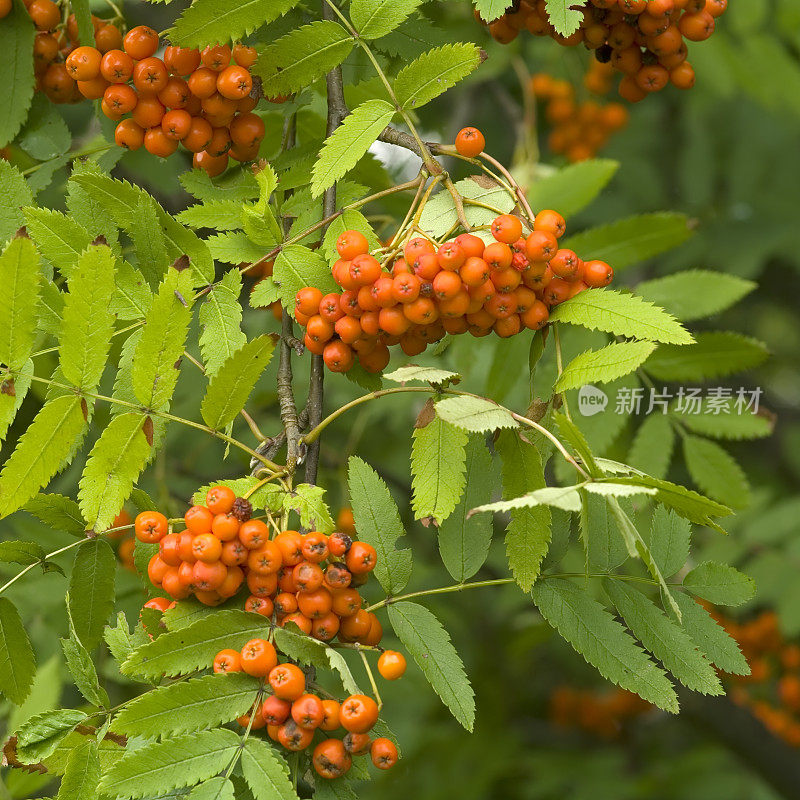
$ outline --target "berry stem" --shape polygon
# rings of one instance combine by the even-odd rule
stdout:
[[[558,323],[553,323],[552,325],[557,367],[557,372],[559,379],[563,371],[563,359],[560,336],[560,331]],[[565,392],[560,394],[564,407],[565,415],[570,422],[572,419]]]
[[[382,708],[383,703],[372,671],[365,652],[360,647],[356,647],[364,665],[374,695],[376,700],[379,712]]]

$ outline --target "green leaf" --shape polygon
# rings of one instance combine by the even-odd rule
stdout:
[[[572,216],[587,207],[600,193],[615,175],[619,167],[619,162],[608,159],[592,159],[567,166],[534,182],[528,193],[529,202],[534,209],[555,208],[566,216]],[[603,258],[598,255],[578,252],[584,258]]]
[[[705,608],[686,594],[676,593],[675,598],[681,610],[684,630],[711,662],[724,672],[737,675],[750,675],[750,668],[737,643],[715,620]]]
[[[509,567],[516,581],[524,591],[529,592],[540,572],[541,564],[549,549],[551,538],[551,511],[546,505],[532,508],[520,508],[513,511],[506,529],[505,546]],[[516,431],[502,430],[499,435],[495,445],[502,462],[502,477],[503,497],[508,500],[545,487],[545,479],[539,450]]]
[[[335,526],[329,510],[324,501],[325,489],[319,486],[307,484],[299,484],[284,496],[283,508],[288,511],[295,511],[299,516],[302,527],[328,533],[332,532]]]
[[[100,204],[122,228],[129,228],[133,225],[141,209],[140,198],[144,196],[150,198],[145,191],[126,182],[112,179],[107,176],[88,172],[76,174],[73,171],[72,181],[91,194],[93,200]],[[194,285],[204,285],[212,283],[214,279],[214,263],[206,243],[197,237],[195,233],[184,227],[155,202],[156,216],[160,227],[166,241],[169,257],[176,259],[183,255],[188,256],[192,267]]]
[[[455,580],[461,583],[476,574],[487,558],[492,537],[493,529],[491,518],[482,516],[468,517],[469,509],[489,501],[492,490],[492,459],[483,437],[471,436],[466,446],[465,457],[465,485],[464,490],[453,511],[438,528],[439,550],[445,567]]]
[[[469,436],[462,430],[434,417],[430,424],[414,429],[411,459],[412,487],[413,494],[412,503],[416,520],[432,516],[438,525],[453,512],[464,488],[465,451]]]
[[[210,674],[196,679],[156,688],[137,698],[126,706],[117,716],[111,726],[114,731],[130,736],[140,736],[154,738],[207,729],[230,722],[245,713],[253,704],[258,694],[261,681],[244,673]]]
[[[691,381],[700,381],[750,369],[764,362],[769,354],[766,346],[758,340],[732,332],[704,332],[696,334],[696,344],[680,347],[669,345],[662,346],[647,360],[646,371],[656,379],[668,382]]]
[[[75,16],[78,29],[79,43],[82,45],[91,46],[95,46],[94,29],[92,19],[90,4],[90,0],[72,0],[71,7]]]
[[[289,245],[283,249],[276,259],[273,271],[273,279],[278,288],[281,301],[285,309],[294,310],[295,295],[301,289],[307,286],[318,287],[323,293],[338,292],[338,287],[332,277],[330,267],[321,254],[300,245]]]
[[[5,76],[0,93],[0,106],[3,110],[0,120],[0,147],[7,145],[17,134],[25,120],[34,92],[34,68],[32,55],[35,33],[34,25],[23,4],[18,0],[14,0],[10,12],[4,17],[0,26],[0,74]],[[0,194],[5,194],[0,187]]]
[[[94,706],[106,707],[110,705],[108,695],[100,686],[95,666],[88,651],[75,636],[71,635],[69,639],[61,638],[61,644],[67,667],[74,680],[76,687],[87,701]]]
[[[28,155],[39,161],[47,161],[63,154],[69,149],[72,139],[70,131],[66,123],[53,104],[44,94],[35,94],[24,126],[17,136],[17,143]]]
[[[14,563],[24,565],[36,564],[44,559],[45,553],[44,549],[38,543],[25,541],[14,540],[0,542],[0,562],[5,563]]]
[[[509,194],[494,181],[483,176],[475,176],[455,182],[455,189],[465,199],[464,212],[467,221],[474,227],[488,226],[497,215],[510,212],[514,206],[514,201]],[[422,229],[433,236],[442,236],[459,224],[458,214],[451,194],[445,190],[441,190],[428,201],[423,210],[419,224]],[[473,201],[481,205],[473,205],[468,201]]]
[[[668,472],[674,447],[675,435],[672,423],[667,415],[655,413],[647,416],[639,427],[635,436],[628,455],[628,462],[636,468],[657,478],[664,478]]]
[[[136,633],[133,634],[129,631],[127,622],[124,612],[119,612],[117,616],[117,624],[113,627],[109,625],[104,629],[104,639],[107,644],[112,655],[117,662],[121,663],[129,656],[138,645],[144,642],[139,642]]]
[[[624,562],[628,557],[628,552],[606,498],[588,493],[584,498],[580,513],[580,528],[588,564],[603,572],[610,572]]]
[[[154,794],[185,786],[192,786],[223,771],[231,761],[240,743],[239,737],[230,730],[217,729],[180,736],[157,743],[149,743],[136,750],[130,751],[104,774],[100,784],[100,794],[115,797],[121,800],[132,798],[144,798]]]
[[[185,299],[191,295],[188,274],[170,269],[161,285],[148,314],[141,337],[136,347],[132,368],[132,383],[136,398],[148,409],[162,410],[168,406],[177,382],[180,362],[191,317],[191,311],[185,304]]]
[[[193,205],[180,212],[176,217],[182,224],[192,228],[208,228],[218,231],[228,231],[242,229],[242,203],[234,200],[211,200],[206,202]]]
[[[730,506],[737,508],[747,507],[751,498],[749,484],[742,468],[730,454],[717,444],[707,439],[686,434],[683,438],[683,452],[687,468],[694,482],[708,495]]]
[[[259,194],[259,188],[251,169],[230,169],[221,177],[215,180],[209,177],[207,173],[200,169],[194,169],[183,173],[179,179],[184,189],[195,198],[205,203],[222,200],[240,203],[258,198]]]
[[[132,490],[133,486],[153,453],[143,429],[149,417],[135,413],[125,413],[114,418],[104,430],[92,449],[80,481],[79,499],[81,511],[89,526],[96,531],[101,531],[109,527]]]
[[[37,309],[39,293],[40,260],[31,240],[24,238],[17,238],[11,241],[0,256],[0,283],[3,287],[0,297],[0,319],[4,322],[0,328],[0,362],[13,370],[20,370],[27,362],[33,347],[37,324]]]
[[[287,762],[271,747],[265,742],[251,737],[246,741],[242,750],[241,761],[242,773],[247,784],[256,800],[297,800],[298,796],[293,786]]]
[[[440,401],[436,404],[436,414],[443,420],[461,429],[471,432],[482,433],[503,428],[512,428],[518,426],[509,411],[488,399],[470,396],[456,396]]]
[[[114,319],[109,310],[114,289],[114,257],[107,246],[92,246],[82,254],[68,280],[69,291],[65,298],[59,350],[59,363],[64,378],[79,389],[90,393],[96,390],[104,370],[111,343]]]
[[[353,110],[326,140],[313,167],[311,189],[312,197],[318,197],[352,169],[375,141],[397,111],[389,102],[378,99],[366,101]]]
[[[501,17],[512,4],[510,0],[475,0],[475,7],[479,14],[482,20],[488,23],[492,22]]]
[[[656,348],[654,343],[643,341],[630,341],[610,344],[596,351],[587,351],[574,358],[564,369],[555,386],[555,391],[560,392],[581,387],[586,384],[608,383],[633,372],[646,361]]]
[[[686,321],[712,316],[732,306],[756,289],[757,283],[727,273],[704,270],[686,270],[674,274],[639,283],[636,288],[637,294],[658,306],[662,306],[679,320]]]
[[[373,574],[387,593],[396,594],[404,588],[410,579],[412,566],[412,554],[410,549],[396,549],[397,540],[405,534],[399,511],[385,483],[369,465],[358,457],[352,456],[348,462],[348,486],[351,505],[359,538],[375,547],[379,558]]]
[[[480,49],[476,45],[469,43],[455,43],[436,48],[420,56],[401,70],[394,81],[394,90],[399,106],[407,110],[414,110],[426,104],[456,84],[476,69],[481,63]]]
[[[487,504],[474,508],[471,513],[496,512],[504,512],[522,508],[532,508],[540,506],[551,506],[569,512],[579,513],[581,505],[579,490],[573,486],[565,487],[546,487],[535,490],[519,497]]]
[[[765,414],[752,413],[744,408],[737,408],[738,395],[731,402],[731,407],[722,407],[711,409],[702,409],[695,413],[687,408],[680,412],[674,407],[670,409],[670,415],[679,420],[682,425],[695,433],[719,439],[732,440],[744,440],[762,438],[772,435],[774,428],[774,418]]]
[[[469,731],[473,729],[475,714],[474,693],[465,672],[463,663],[452,644],[448,634],[434,614],[426,608],[416,603],[402,601],[390,605],[388,609],[389,620],[395,632],[407,651],[411,654],[432,687],[462,726]]]
[[[750,578],[729,565],[711,561],[707,561],[700,564],[689,572],[683,580],[683,585],[693,593],[706,600],[717,605],[735,606],[743,604],[752,598],[755,593],[755,582]]]
[[[533,599],[546,621],[557,630],[566,641],[607,679],[627,690],[637,693],[644,699],[672,713],[678,713],[678,701],[673,688],[663,671],[652,662],[619,623],[596,601],[585,591],[567,580],[550,578],[537,582],[533,589]]]
[[[99,539],[89,539],[79,546],[75,559],[70,580],[69,601],[69,608],[78,640],[89,650],[93,649],[101,640],[104,628],[113,609],[116,560],[113,550],[107,541]]]
[[[685,215],[671,212],[658,212],[624,219],[601,227],[589,229],[563,240],[561,247],[571,249],[584,259],[599,259],[607,262],[617,271],[646,260],[676,247],[688,239],[692,234]]]
[[[376,39],[386,35],[393,31],[417,9],[424,0],[353,0],[350,7],[351,20],[354,27],[359,33],[361,37],[367,40]]]
[[[11,601],[4,597],[0,597],[0,692],[13,703],[20,705],[27,697],[33,684],[36,668],[34,653],[30,642],[17,609]]]
[[[86,431],[86,424],[81,398],[74,395],[65,395],[46,402],[21,437],[15,450],[7,460],[0,474],[0,517],[6,516],[26,504],[63,466]]]
[[[235,269],[227,272],[219,282],[212,287],[200,309],[199,320],[202,327],[199,343],[205,366],[207,376],[214,377],[224,363],[234,355],[247,341],[245,334],[241,330],[242,308],[239,302],[242,286],[241,273]]]
[[[149,285],[154,291],[159,285],[170,262],[165,234],[159,223],[157,202],[147,194],[139,194],[136,198],[136,206],[133,213],[130,217],[127,226],[139,266]]]
[[[689,556],[691,533],[691,524],[686,520],[662,506],[658,506],[654,509],[649,532],[646,538],[651,552],[662,573],[666,576],[673,575],[683,567]]]
[[[4,440],[9,429],[24,401],[29,391],[33,375],[33,361],[29,359],[13,377],[0,376],[0,390],[4,387],[5,391],[0,391],[0,443]]]
[[[194,788],[188,796],[188,800],[235,800],[235,795],[234,786],[230,779],[220,776],[205,781]]]
[[[251,308],[266,308],[270,306],[275,302],[280,300],[280,294],[278,288],[271,277],[267,277],[258,281],[251,291],[249,301]]]
[[[49,494],[39,493],[24,505],[23,509],[51,528],[69,533],[76,536],[83,537],[86,526],[77,503],[71,499],[57,494]]]
[[[17,740],[17,757],[24,763],[35,763],[51,755],[59,744],[75,727],[86,719],[86,714],[80,711],[71,709],[52,710],[33,716],[22,725],[15,733]]]
[[[168,32],[169,40],[184,47],[205,47],[211,42],[224,43],[237,40],[251,34],[260,27],[277,19],[296,5],[299,0],[272,0],[268,4],[258,0],[198,0],[185,10]]]
[[[101,775],[101,769],[97,744],[92,738],[88,738],[72,750],[67,761],[66,768],[55,800],[83,800],[90,797],[96,797]]]
[[[44,208],[30,206],[23,209],[26,229],[42,255],[64,275],[69,277],[82,254],[89,246],[94,238],[90,232],[70,215]]]
[[[693,336],[668,313],[632,294],[624,294],[614,290],[594,289],[579,294],[558,305],[550,315],[550,321],[560,321],[621,336],[675,344],[690,344],[694,342]]]
[[[343,27],[335,21],[319,20],[291,31],[259,52],[259,57],[252,71],[262,79],[265,93],[269,96],[298,92],[340,64],[352,50],[354,41]]]
[[[695,644],[683,629],[669,618],[653,603],[638,590],[618,580],[606,579],[603,586],[630,630],[642,643],[669,671],[678,681],[694,691],[707,695],[719,695],[725,692],[712,666],[697,649]]]
[[[271,335],[265,334],[245,344],[225,361],[211,380],[201,405],[201,414],[206,424],[215,429],[222,429],[234,420],[243,407],[270,359],[275,347],[275,340]]]
[[[385,379],[404,384],[410,381],[418,381],[428,383],[435,385],[446,385],[459,382],[462,378],[459,374],[434,367],[410,365],[399,368],[390,373],[383,375]]]
[[[235,231],[212,235],[205,241],[214,259],[227,264],[238,264],[244,262],[256,262],[264,255],[264,249],[253,242],[247,234],[241,231]]]
[[[576,10],[570,6],[568,0],[546,0],[546,9],[550,23],[552,24],[558,34],[566,37],[577,31],[583,20],[583,15],[581,10]]]
[[[33,196],[31,189],[21,172],[14,166],[4,159],[0,159],[0,244],[4,243],[13,236],[25,222],[21,208],[33,204]],[[30,61],[30,49],[25,56]]]
[[[239,649],[251,639],[265,633],[270,622],[256,615],[238,610],[227,610],[199,620],[183,629],[163,634],[155,640],[136,649],[121,666],[123,674],[151,679],[161,678],[164,674],[179,675],[187,674],[210,666],[220,649],[229,648]]]
[[[139,270],[135,268],[127,261],[119,261],[117,265],[116,286],[110,309],[111,313],[115,315],[118,320],[137,320],[146,317],[152,302],[152,294],[145,278]]]

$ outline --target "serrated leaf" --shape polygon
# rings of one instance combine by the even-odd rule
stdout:
[[[104,175],[87,172],[77,174],[73,173],[71,180],[91,194],[93,200],[106,210],[121,227],[128,228],[132,225],[139,209],[140,197],[148,195],[143,190],[124,181],[115,180]],[[204,285],[212,283],[214,278],[214,264],[207,245],[191,231],[180,224],[158,204],[154,200],[156,217],[166,241],[169,257],[176,259],[183,255],[188,256],[192,267],[191,273],[194,285]]]
[[[406,383],[410,381],[417,381],[439,385],[455,382],[457,382],[462,378],[459,374],[450,371],[428,366],[407,365],[399,368],[388,374],[384,374],[383,378],[399,383]]]
[[[110,308],[111,313],[115,315],[118,320],[137,320],[146,317],[151,305],[153,295],[145,278],[141,272],[126,261],[119,261],[117,265],[116,284],[114,296]]]
[[[725,692],[712,666],[697,649],[695,644],[681,627],[665,615],[661,610],[639,591],[621,581],[608,579],[603,582],[606,591],[630,630],[678,681],[694,691],[708,695],[719,695]]]
[[[44,94],[36,94],[33,99],[25,124],[16,137],[16,143],[30,156],[40,162],[44,162],[62,155],[69,149],[72,139],[70,131],[66,123],[53,104]]]
[[[737,675],[750,675],[750,668],[737,643],[715,620],[711,615],[700,603],[683,593],[676,593],[675,598],[681,610],[684,630],[711,662],[724,672]]]
[[[266,742],[249,737],[242,750],[241,761],[242,773],[247,784],[256,800],[297,800],[298,796],[293,786],[286,761],[271,747]]]
[[[569,4],[569,0],[546,0],[546,9],[550,23],[552,24],[558,34],[567,37],[577,31],[583,20],[583,15],[581,10],[576,10]]]
[[[482,433],[499,429],[516,427],[517,424],[509,411],[488,399],[470,396],[456,396],[440,401],[436,404],[436,413],[443,420],[457,427],[470,432]]]
[[[241,330],[242,308],[239,302],[242,286],[241,273],[237,270],[230,270],[208,293],[200,309],[199,318],[202,329],[199,342],[207,376],[213,377],[224,363],[234,355],[247,341],[245,334]]]
[[[224,43],[237,40],[252,33],[260,27],[277,19],[296,5],[299,0],[272,0],[268,4],[258,0],[198,0],[182,13],[168,33],[170,41],[185,47],[203,47],[212,42]]]
[[[747,408],[737,409],[738,396],[735,396],[730,408],[722,407],[710,410],[705,409],[694,413],[688,408],[680,412],[674,406],[670,410],[670,415],[692,432],[713,438],[736,441],[762,438],[772,435],[776,423],[773,417],[766,414],[751,413]]]
[[[194,169],[183,173],[179,178],[184,189],[195,198],[204,203],[223,200],[239,203],[258,198],[259,194],[259,188],[251,169],[228,170],[222,177],[215,179],[210,178],[206,172],[200,169]]]
[[[676,513],[661,506],[657,506],[654,510],[649,533],[646,538],[651,552],[662,573],[666,576],[673,575],[683,567],[689,556],[691,533],[691,524],[686,520],[680,517]]]
[[[689,381],[699,381],[750,369],[766,361],[769,354],[765,345],[756,339],[732,332],[704,332],[696,334],[696,344],[680,347],[669,345],[662,346],[647,360],[646,371],[658,380],[670,382]]]
[[[145,642],[138,641],[137,633],[131,634],[124,612],[118,612],[115,626],[108,625],[105,627],[103,637],[109,648],[112,655],[117,662],[122,663],[133,651],[137,646]]]
[[[374,142],[397,111],[389,102],[375,99],[367,101],[355,108],[326,140],[313,167],[311,187],[312,196],[317,197],[353,168]]]
[[[493,22],[504,14],[507,9],[511,7],[512,3],[508,0],[475,0],[475,8],[478,12],[482,20],[488,23]]]
[[[350,7],[351,22],[362,38],[369,40],[379,38],[388,34],[395,29],[418,8],[423,0],[353,0]]]
[[[532,508],[520,507],[512,512],[506,529],[505,546],[509,567],[516,581],[524,591],[529,592],[539,574],[542,562],[548,551],[551,539],[551,511],[546,505]],[[541,457],[536,447],[524,439],[516,431],[502,430],[496,441],[496,448],[502,463],[502,478],[503,496],[507,501],[528,492],[545,488],[545,480]]]
[[[258,281],[251,291],[249,301],[251,308],[266,308],[280,300],[280,294],[278,288],[271,277],[267,277]]]
[[[404,588],[410,579],[412,566],[412,554],[410,549],[396,549],[396,542],[405,532],[397,506],[384,482],[372,468],[360,458],[353,456],[348,460],[348,485],[350,501],[359,538],[375,547],[378,557],[374,573],[378,581],[387,593],[396,594]]]
[[[300,518],[301,526],[308,528],[327,533],[333,532],[335,526],[329,510],[324,500],[325,489],[319,486],[307,484],[299,484],[284,496],[283,508],[288,511],[295,511]]]
[[[588,493],[607,497],[629,497],[645,495],[655,495],[656,491],[653,487],[634,486],[623,484],[618,484],[611,481],[605,482],[590,482],[585,484],[582,488]]]
[[[414,110],[426,104],[456,84],[476,69],[481,63],[480,50],[476,45],[469,43],[453,43],[434,49],[420,56],[401,70],[394,81],[394,90],[399,106],[407,110]]]
[[[179,362],[184,350],[184,346],[192,311],[184,304],[190,293],[190,284],[188,274],[170,269],[161,285],[148,314],[141,336],[136,347],[131,371],[133,388],[136,398],[147,408],[161,410],[168,406],[175,388],[179,372]]]
[[[683,585],[693,593],[706,600],[717,605],[735,606],[743,604],[752,598],[755,593],[755,582],[750,578],[729,565],[711,561],[707,561],[700,564],[693,569],[684,577]]]
[[[469,436],[462,430],[435,417],[429,424],[414,430],[411,457],[412,489],[413,493],[412,504],[416,518],[433,517],[439,525],[455,509],[464,487],[465,450]]]
[[[88,739],[72,750],[67,761],[66,768],[55,800],[82,800],[96,795],[101,775],[101,767],[98,755],[97,743],[92,738]]]
[[[725,310],[738,302],[757,288],[757,283],[727,273],[704,270],[686,270],[674,274],[639,283],[636,288],[637,294],[655,304],[664,308],[680,320],[687,321],[711,316]]]
[[[86,719],[86,714],[80,711],[71,709],[49,711],[35,715],[25,722],[15,733],[17,737],[17,757],[24,763],[35,763],[51,755],[59,744],[75,727]],[[0,597],[0,605],[6,601]]]
[[[580,511],[581,504],[579,490],[574,486],[566,487],[546,487],[529,492],[519,497],[487,504],[472,509],[472,513],[495,512],[505,512],[522,508],[532,508],[540,506],[551,506],[566,511],[576,513]]]
[[[69,608],[77,638],[89,650],[93,649],[101,640],[104,628],[113,609],[116,560],[113,549],[104,539],[89,539],[79,546],[77,551],[70,579]]]
[[[215,375],[211,379],[201,405],[201,414],[206,424],[215,429],[221,429],[233,421],[246,402],[271,357],[275,347],[275,342],[272,336],[265,334],[245,344],[223,363]]]
[[[746,507],[750,501],[750,487],[743,469],[731,455],[716,443],[700,437],[689,435],[683,435],[683,453],[687,468],[694,482],[708,495],[730,506],[737,508]]]
[[[469,509],[489,501],[492,490],[492,459],[483,437],[472,435],[467,443],[465,453],[465,483],[464,490],[453,511],[439,527],[438,536],[439,550],[445,567],[455,580],[461,583],[476,574],[487,558],[492,537],[493,529],[491,518],[480,516],[468,517]]]
[[[199,620],[187,627],[177,631],[165,633],[155,640],[136,649],[121,666],[123,674],[139,676],[149,679],[160,678],[166,673],[177,675],[187,674],[210,666],[220,649],[229,648],[239,649],[251,639],[264,634],[270,622],[253,614],[237,610],[227,610]]]
[[[38,207],[28,207],[23,209],[26,229],[42,255],[64,275],[68,278],[82,254],[89,246],[94,238],[88,230],[71,216],[57,211]]]
[[[4,441],[9,429],[24,401],[29,391],[33,375],[33,362],[30,358],[12,378],[0,377],[0,385],[13,385],[13,394],[0,391],[0,443]],[[39,309],[43,308],[40,303]]]
[[[338,291],[338,287],[332,277],[330,267],[320,253],[312,251],[302,245],[289,245],[283,249],[276,259],[273,271],[273,280],[278,289],[281,301],[285,309],[290,310],[294,308],[295,295],[301,289],[307,286],[318,287],[324,294]]]
[[[207,228],[219,231],[228,231],[242,229],[242,203],[234,200],[211,200],[206,202],[193,205],[180,212],[176,217],[184,225],[194,228]]]
[[[20,171],[6,160],[0,158],[0,245],[11,238],[24,223],[24,218],[21,208],[33,204],[33,195],[29,185]],[[26,55],[26,59],[30,60],[30,49]]]
[[[253,705],[259,692],[260,681],[244,673],[210,674],[196,679],[156,688],[137,698],[122,709],[112,723],[112,730],[130,736],[140,736],[154,738],[207,729],[230,722],[245,713]]]
[[[67,381],[83,391],[93,393],[99,384],[109,352],[114,320],[109,310],[114,289],[114,258],[109,248],[104,246],[92,246],[81,255],[68,280],[69,291],[65,298],[59,350],[59,361],[62,374]]]
[[[565,367],[554,388],[558,392],[578,388],[586,384],[608,383],[633,372],[644,363],[657,347],[654,343],[643,341],[631,341],[610,344],[596,351],[587,351],[577,356]]]
[[[693,336],[668,313],[634,295],[606,289],[594,289],[579,294],[558,305],[551,313],[550,320],[564,322],[625,337],[675,344],[690,344],[694,342]]]
[[[466,674],[463,663],[451,642],[448,634],[434,614],[426,608],[416,603],[401,601],[388,607],[389,620],[397,636],[414,659],[434,690],[465,729],[472,732],[475,716],[474,693]]]
[[[574,215],[589,205],[600,193],[615,175],[619,167],[619,162],[608,159],[592,159],[570,165],[540,179],[532,184],[528,193],[529,202],[533,209],[554,208],[567,217]],[[599,254],[577,251],[582,258],[603,258]],[[615,269],[617,264],[609,262]]]
[[[0,562],[7,563],[15,563],[23,565],[35,564],[43,559],[46,553],[38,543],[34,542],[15,540],[6,541],[0,542]]]
[[[235,264],[258,261],[264,254],[264,248],[253,242],[246,233],[238,230],[212,235],[205,240],[211,254],[215,260],[228,264]]]
[[[80,480],[79,499],[81,511],[89,526],[98,531],[109,527],[132,490],[133,486],[152,455],[152,450],[142,429],[149,417],[136,413],[125,413],[114,418],[104,430],[92,449]]]
[[[15,450],[7,460],[0,474],[0,517],[6,516],[26,504],[63,466],[86,431],[86,424],[80,398],[74,395],[65,395],[46,402],[20,439]]]
[[[580,513],[580,529],[588,564],[604,572],[610,572],[625,561],[629,554],[620,534],[606,498],[597,496],[587,495],[584,499]]]
[[[187,797],[187,800],[235,800],[235,788],[230,779],[220,776],[205,781],[194,788]]]
[[[627,690],[637,693],[644,699],[672,713],[678,713],[678,701],[673,688],[663,671],[652,662],[618,622],[584,590],[566,580],[549,578],[539,581],[533,588],[533,599],[542,615],[583,658],[607,679]]]
[[[270,96],[294,93],[308,86],[317,79],[337,66],[347,57],[354,45],[354,40],[338,22],[327,20],[319,20],[291,31],[259,52],[259,57],[252,71],[262,79],[265,93]]]
[[[688,239],[692,233],[685,215],[671,212],[657,212],[628,218],[600,227],[586,230],[563,241],[562,247],[572,249],[584,258],[601,259],[612,265],[615,272],[674,248]]]
[[[12,3],[10,12],[4,17],[0,26],[0,74],[7,76],[0,91],[0,106],[3,110],[0,120],[0,147],[4,147],[15,137],[25,120],[34,92],[34,67],[31,55],[33,49],[35,30],[33,23],[24,5],[18,0]]]
[[[37,324],[40,273],[40,260],[31,240],[24,238],[17,238],[11,241],[0,256],[0,283],[3,287],[0,297],[0,362],[12,370],[19,370],[25,365],[32,351]]]
[[[130,751],[104,774],[100,784],[100,793],[124,800],[132,798],[144,798],[155,793],[162,793],[171,789],[194,785],[223,771],[228,765],[240,743],[239,737],[230,730],[216,729],[173,738],[157,743],[150,743],[136,750]]]
[[[139,193],[136,197],[136,205],[126,225],[140,269],[152,290],[156,290],[170,262],[165,234],[160,225],[157,204],[151,196]]]
[[[46,525],[54,529],[66,532],[76,536],[83,537],[86,526],[77,503],[71,499],[58,494],[48,494],[40,493],[31,499],[23,506],[24,510],[31,514]]]
[[[675,441],[675,433],[671,422],[667,415],[657,413],[648,415],[639,427],[635,436],[628,455],[628,462],[633,466],[657,478],[664,478],[668,473]]]
[[[110,705],[107,693],[100,687],[96,669],[89,653],[76,637],[72,636],[68,639],[61,639],[61,644],[67,667],[74,680],[76,688],[90,704],[100,707],[106,707]]]
[[[12,602],[4,597],[0,597],[0,692],[13,703],[20,705],[27,697],[33,684],[36,670],[36,664],[33,650],[18,611]]]

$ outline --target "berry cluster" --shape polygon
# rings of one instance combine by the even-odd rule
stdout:
[[[548,146],[553,153],[565,155],[570,162],[577,162],[594,157],[599,150],[606,145],[611,135],[626,126],[629,116],[627,109],[620,103],[599,104],[593,101],[577,102],[572,85],[566,81],[557,80],[544,73],[538,73],[531,78],[531,89],[536,98],[544,103],[544,116],[552,128],[548,138]]]
[[[561,686],[554,689],[550,697],[549,712],[551,721],[560,727],[579,729],[603,739],[614,739],[619,737],[626,722],[652,710],[653,706],[635,694],[618,688],[600,693],[589,690],[578,690],[568,686]]]
[[[695,71],[687,60],[688,50],[686,41],[698,42],[707,39],[715,32],[715,20],[727,9],[727,0],[590,0],[582,5],[583,19],[577,31],[568,37],[560,36],[549,21],[545,0],[517,0],[512,10],[488,26],[493,38],[503,44],[509,43],[524,29],[537,36],[548,36],[564,46],[576,46],[580,44],[593,51],[598,61],[609,63],[623,76],[619,86],[620,95],[630,102],[637,102],[670,84],[680,89],[691,89],[695,82]]]
[[[708,608],[714,617],[739,644],[751,667],[749,676],[723,675],[724,679],[734,684],[729,696],[735,703],[747,707],[773,734],[793,747],[800,747],[800,646],[786,642],[780,631],[777,617],[773,611],[764,612],[747,621],[739,623],[726,618],[713,609]]]
[[[192,594],[205,605],[217,605],[236,595],[244,583],[250,593],[244,604],[245,610],[275,619],[280,626],[292,622],[305,633],[325,642],[337,636],[344,642],[378,646],[382,637],[382,626],[376,615],[363,609],[358,587],[366,582],[377,561],[377,554],[372,546],[338,531],[327,536],[315,530],[303,535],[296,531],[281,531],[272,539],[267,523],[251,518],[251,505],[224,485],[208,490],[205,505],[192,506],[184,516],[186,528],[183,532],[170,532],[167,518],[158,512],[142,512],[135,519],[135,533],[140,542],[159,543],[159,552],[150,559],[147,572],[151,582],[176,601]],[[166,607],[171,603],[167,598],[161,598]]]
[[[378,720],[379,708],[374,699],[362,694],[351,695],[341,703],[317,687],[308,687],[306,674],[298,665],[289,661],[279,663],[279,655],[272,643],[263,639],[252,639],[240,650],[226,649],[218,652],[213,665],[214,673],[242,672],[265,679],[271,693],[236,722],[252,731],[266,728],[268,736],[289,751],[298,752],[311,749],[317,730],[321,733],[311,755],[311,760],[315,770],[322,778],[331,779],[339,778],[351,768],[353,756],[363,755],[369,752],[374,765],[380,769],[389,769],[396,763],[398,756],[397,747],[387,738],[372,739],[369,733]],[[378,662],[379,673],[387,680],[396,680],[404,674],[407,662],[401,653],[387,650],[381,653]],[[340,730],[347,732],[341,739],[323,735]],[[309,689],[315,689],[326,697],[321,697]]]
[[[336,246],[340,258],[332,266],[332,276],[344,292],[324,294],[316,287],[305,287],[296,294],[295,318],[306,330],[304,343],[312,353],[321,354],[330,371],[347,372],[357,359],[368,372],[380,372],[389,362],[389,347],[398,344],[408,356],[417,355],[446,334],[469,333],[479,338],[493,332],[502,337],[514,336],[524,328],[541,329],[549,319],[549,308],[588,288],[607,286],[613,278],[613,268],[601,261],[582,261],[573,251],[559,248],[558,240],[565,232],[565,220],[555,211],[545,210],[536,215],[533,229],[524,239],[521,219],[511,214],[498,216],[490,227],[495,241],[487,245],[477,235],[465,233],[438,246],[428,238],[412,237],[387,271],[370,253],[366,236],[351,229],[339,236]]]

